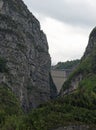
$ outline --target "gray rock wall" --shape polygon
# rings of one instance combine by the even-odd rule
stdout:
[[[40,104],[44,102],[49,100],[53,95],[51,95],[51,89],[49,75],[50,71],[51,61],[50,56],[48,52],[48,45],[47,41],[46,36],[40,28],[40,25],[37,19],[29,12],[27,8],[21,0],[0,0],[0,57],[1,61],[0,62],[2,62],[2,58],[6,62],[5,69],[4,71],[0,71],[0,83],[3,83],[10,87],[20,100],[22,106],[26,111],[31,108],[37,107]]]
[[[71,86],[67,89],[63,91],[63,89],[61,89],[61,96],[65,95],[66,94],[70,94],[71,93],[78,88],[79,84],[83,77],[82,74],[80,74],[76,76],[71,80],[70,85]]]

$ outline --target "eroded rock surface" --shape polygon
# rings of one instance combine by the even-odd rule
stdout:
[[[12,89],[15,94],[19,97],[21,104],[25,111],[26,110],[36,107],[40,104],[47,101],[52,97],[52,98],[55,96],[51,94],[51,92],[50,79],[49,75],[50,71],[51,61],[50,56],[48,52],[48,45],[47,41],[46,36],[40,28],[40,26],[39,22],[29,11],[25,5],[22,1],[23,0],[0,0],[0,62],[1,66],[0,73],[0,84],[4,83],[5,84]],[[4,67],[3,72],[2,70],[2,66]]]

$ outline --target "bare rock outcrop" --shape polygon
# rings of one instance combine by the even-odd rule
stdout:
[[[52,89],[50,85],[50,75],[49,77],[50,72],[51,60],[50,56],[48,52],[48,45],[47,41],[46,36],[40,28],[40,25],[38,20],[31,14],[22,0],[0,0],[0,84],[6,84],[6,86],[10,87],[20,100],[22,107],[27,111],[28,109],[37,107],[40,104],[49,100],[50,100],[50,97],[54,97],[55,96],[51,94]]]
[[[81,59],[80,62],[76,68],[73,72],[69,77],[67,81],[64,83],[60,93],[62,96],[66,94],[70,94],[71,93],[79,87],[81,82],[83,81],[85,82],[86,85],[87,83],[88,82],[83,80],[85,80],[86,76],[87,78],[92,77],[89,79],[91,82],[91,78],[93,78],[96,73],[96,26],[91,32],[89,36],[89,39],[88,44],[84,53],[84,54]]]

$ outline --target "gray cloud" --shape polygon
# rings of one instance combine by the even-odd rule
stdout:
[[[27,4],[31,11],[34,11],[40,14],[40,13],[46,16],[47,17],[51,17],[56,19],[65,23],[65,22],[72,25],[82,26],[89,27],[94,27],[96,23],[96,15],[95,17],[96,11],[96,1],[94,0],[25,0],[23,1]]]

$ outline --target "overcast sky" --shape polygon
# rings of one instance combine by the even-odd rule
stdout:
[[[81,57],[83,54],[88,43],[88,39],[90,32],[96,25],[96,0],[24,0],[25,4],[27,5],[29,9],[37,18],[40,21],[41,27],[47,36],[47,38],[49,46],[49,51],[51,56],[52,62],[52,64],[56,64],[57,62],[62,61],[71,60],[81,58]]]

